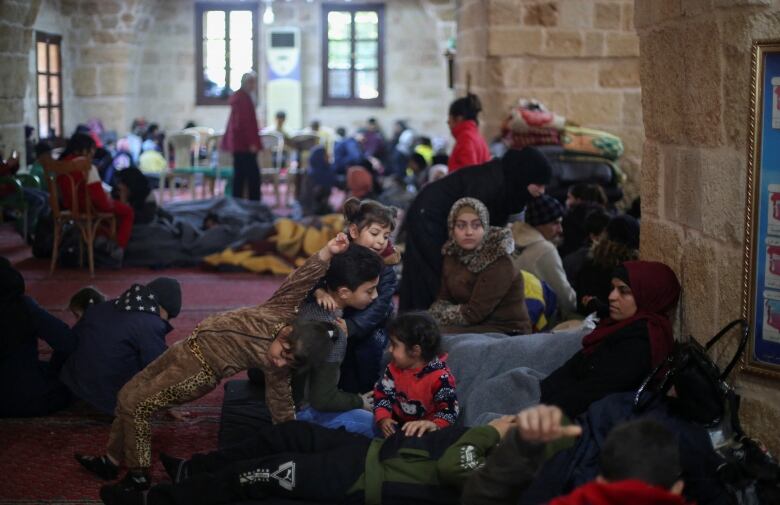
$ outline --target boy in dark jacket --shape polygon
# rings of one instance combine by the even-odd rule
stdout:
[[[163,456],[163,463],[174,483],[154,486],[146,496],[136,491],[105,487],[100,492],[105,504],[167,504],[214,505],[270,496],[341,503],[398,505],[410,503],[421,504],[446,504],[457,503],[460,487],[469,474],[484,464],[485,458],[514,423],[514,416],[505,416],[493,421],[489,425],[472,428],[454,428],[428,433],[421,437],[407,437],[399,431],[388,439],[372,439],[338,430],[332,430],[308,423],[292,422],[267,427],[259,432],[255,439],[234,447],[203,455],[195,455],[189,462]]]
[[[650,420],[639,420],[626,423],[614,429],[608,436],[601,451],[601,473],[595,480],[576,489],[569,494],[551,500],[548,505],[574,505],[586,503],[609,505],[685,505],[685,500],[681,495],[684,485],[680,479],[681,471],[678,443],[675,436],[660,424]],[[515,427],[509,430],[499,446],[487,460],[486,464],[470,476],[464,487],[461,503],[472,505],[513,505],[517,503],[521,493],[528,487],[545,461],[559,450],[571,445],[574,437],[581,435],[581,428],[565,421],[562,411],[555,406],[540,405],[524,410],[517,415]]]
[[[60,374],[60,378],[73,394],[86,401],[105,414],[113,415],[116,408],[118,391],[134,376],[168,349],[164,338],[173,329],[169,322],[179,314],[181,307],[181,289],[177,280],[161,276],[146,285],[134,284],[117,299],[95,304],[86,304],[80,319],[73,329],[78,341],[76,349],[67,359]]]
[[[371,391],[362,395],[341,390],[339,386],[340,369],[347,350],[347,334],[344,329],[349,325],[341,318],[347,310],[366,312],[378,297],[377,287],[384,264],[379,256],[365,247],[352,243],[346,252],[334,257],[324,278],[324,289],[335,306],[333,311],[323,308],[311,297],[302,305],[299,315],[303,319],[329,322],[341,325],[334,339],[332,348],[324,363],[313,367],[305,373],[296,375],[293,379],[293,388],[297,408],[296,419],[311,422],[330,428],[344,427],[348,431],[362,434],[369,437],[373,437],[373,419],[370,411],[373,404]]]

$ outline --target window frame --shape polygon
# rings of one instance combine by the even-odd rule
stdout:
[[[35,35],[35,63],[36,99],[36,118],[37,128],[36,133],[40,139],[64,138],[64,99],[62,91],[63,72],[62,49],[62,36],[46,32],[36,30]],[[58,77],[58,94],[59,100],[57,105],[52,105],[49,81],[48,77],[52,76]],[[47,105],[41,105],[39,101],[40,94],[39,81],[40,76],[47,76]],[[46,44],[46,71],[41,73],[38,63],[39,58],[38,49],[38,43],[42,42]],[[41,137],[40,113],[41,109],[47,109],[47,122],[49,129],[46,137]],[[50,53],[49,46],[55,46],[57,49],[57,56],[59,64],[57,72],[51,72],[51,63],[49,59]],[[59,122],[58,127],[59,135],[50,136],[52,123],[52,109],[59,109]]]
[[[322,60],[321,64],[322,78],[322,90],[321,94],[322,106],[375,107],[385,107],[385,81],[384,77],[385,71],[385,3],[379,3],[347,4],[325,3],[322,6]],[[369,11],[376,12],[378,21],[377,45],[377,85],[378,97],[371,99],[361,99],[356,96],[355,87],[355,46],[356,42],[354,16],[357,11]],[[328,23],[328,14],[333,11],[342,12],[350,12],[353,19],[350,41],[351,45],[350,71],[350,87],[351,95],[348,99],[329,96],[329,80],[328,57],[329,52]]]
[[[259,2],[196,2],[195,7],[195,16],[196,76],[195,105],[200,106],[225,106],[229,104],[229,95],[225,98],[205,96],[203,79],[204,73],[203,48],[203,14],[207,11],[226,11],[226,41],[228,36],[230,23],[229,18],[229,12],[235,10],[252,11],[253,19],[253,32],[252,49],[253,58],[252,67],[254,72],[258,73],[259,49]],[[229,82],[230,76],[230,46],[226,43],[226,82],[228,86],[233,84]],[[257,88],[254,93],[257,94]]]

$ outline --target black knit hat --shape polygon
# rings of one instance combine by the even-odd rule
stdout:
[[[638,249],[640,244],[640,226],[638,221],[629,215],[620,215],[611,219],[606,228],[607,234],[609,240],[623,244],[633,249]]]
[[[150,282],[146,286],[155,296],[158,304],[165,309],[168,314],[169,319],[175,318],[179,313],[181,309],[181,290],[179,282],[174,279],[166,277],[159,277]]]
[[[565,209],[561,203],[556,199],[545,194],[533,199],[528,203],[525,216],[525,222],[532,226],[537,226],[549,223],[563,217]]]

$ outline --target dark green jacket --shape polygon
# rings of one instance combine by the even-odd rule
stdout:
[[[452,427],[429,433],[422,437],[405,437],[401,431],[385,440],[377,439],[373,441],[366,456],[365,471],[347,494],[363,493],[366,505],[437,504],[450,504],[458,502],[462,485],[470,474],[483,465],[487,456],[499,442],[499,433],[491,426],[482,426],[469,429]]]

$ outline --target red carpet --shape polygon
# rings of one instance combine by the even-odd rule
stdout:
[[[102,453],[108,436],[110,418],[96,413],[85,404],[80,403],[50,417],[21,419],[0,419],[0,504],[66,503],[70,505],[99,503],[98,490],[102,482],[83,471],[73,458],[73,452],[96,454]],[[80,286],[93,285],[110,297],[116,296],[133,283],[145,283],[160,275],[174,277],[181,283],[183,293],[182,312],[172,323],[174,329],[167,338],[169,344],[186,337],[200,320],[210,314],[241,306],[256,304],[266,300],[281,282],[282,278],[239,273],[219,274],[202,271],[196,268],[155,271],[143,269],[98,270],[94,279],[90,278],[87,270],[58,269],[52,277],[48,276],[48,262],[32,258],[29,250],[8,224],[0,225],[0,254],[9,258],[23,273],[27,286],[27,293],[48,310],[71,325],[75,320],[66,310],[68,299]],[[191,413],[190,419],[181,422],[162,415],[156,418],[153,441],[155,464],[153,469],[155,480],[163,479],[164,471],[156,458],[157,450],[181,456],[216,449],[219,415],[223,392],[221,384],[215,391],[194,403],[181,408]]]

